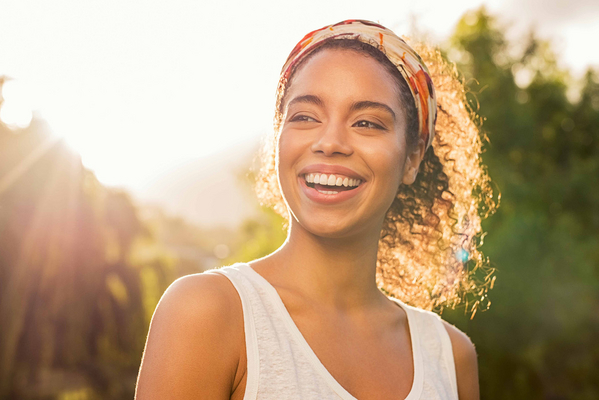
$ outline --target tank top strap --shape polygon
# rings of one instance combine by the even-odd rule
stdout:
[[[246,349],[247,365],[246,371],[247,375],[245,395],[244,400],[256,399],[258,390],[259,378],[259,356],[258,337],[256,328],[255,309],[257,304],[256,294],[254,289],[243,273],[239,271],[239,264],[234,264],[230,266],[212,270],[210,272],[217,273],[228,278],[235,288],[240,298],[242,305]]]
[[[422,393],[422,398],[436,398],[431,394],[445,392],[443,398],[454,399],[458,399],[457,383],[454,358],[451,341],[440,316],[433,312],[406,305],[406,311],[411,313],[418,329],[421,354],[423,363],[424,381]]]
[[[458,399],[457,380],[455,362],[453,355],[453,350],[451,340],[440,316],[434,312],[432,319],[437,329],[439,339],[441,343],[442,351],[442,357],[445,368],[455,399]]]

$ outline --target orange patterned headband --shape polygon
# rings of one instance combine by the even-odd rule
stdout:
[[[327,26],[309,33],[298,43],[290,54],[282,70],[279,82],[279,87],[283,87],[287,82],[296,65],[308,54],[327,41],[333,39],[356,39],[367,44],[371,45],[381,51],[397,68],[408,84],[413,95],[418,112],[420,133],[426,145],[426,150],[432,144],[437,113],[435,90],[427,68],[421,58],[409,45],[390,30],[376,23],[364,20],[346,20],[333,25]]]

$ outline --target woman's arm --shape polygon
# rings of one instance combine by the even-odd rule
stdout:
[[[480,396],[478,376],[478,372],[477,355],[474,346],[469,337],[453,325],[443,321],[445,328],[449,335],[452,345],[453,353],[456,369],[456,374],[459,400],[479,400]]]
[[[240,365],[241,355],[245,350],[243,320],[241,302],[233,286],[228,282],[226,277],[214,274],[205,273],[185,276],[176,280],[164,293],[154,313],[151,323],[138,377],[135,400],[204,399],[230,399],[232,390],[239,382],[246,367]]]

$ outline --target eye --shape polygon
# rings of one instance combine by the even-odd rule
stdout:
[[[386,129],[382,126],[373,122],[365,120],[360,120],[353,125],[354,127],[372,129],[384,130]]]
[[[317,122],[315,119],[306,115],[299,114],[294,116],[288,121],[293,122]]]

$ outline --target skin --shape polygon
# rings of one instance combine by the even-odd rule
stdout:
[[[406,313],[377,289],[375,278],[378,240],[384,218],[399,185],[413,183],[424,153],[424,144],[421,140],[413,149],[407,149],[405,137],[405,119],[393,78],[377,61],[353,51],[329,49],[315,55],[296,72],[286,97],[284,119],[279,144],[278,179],[291,216],[288,239],[275,253],[249,264],[275,287],[296,325],[327,370],[353,396],[362,400],[379,399],[404,399],[410,391],[414,375],[413,356]],[[246,363],[241,302],[234,288],[225,277],[210,272],[181,277],[165,292],[154,314],[138,379],[136,399],[243,399],[246,381]],[[359,194],[341,203],[322,205],[307,198],[300,188],[299,173],[302,168],[315,163],[341,165],[352,169],[366,179]],[[460,400],[479,399],[477,361],[475,349],[469,338],[455,327],[443,322],[452,342]],[[365,101],[387,106],[355,109],[351,105]]]

